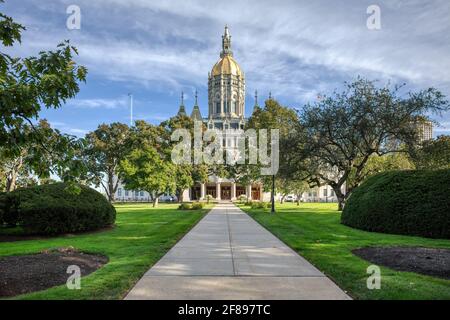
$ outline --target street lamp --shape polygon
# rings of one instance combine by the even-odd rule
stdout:
[[[272,184],[271,201],[271,213],[275,213],[275,175],[272,175]]]

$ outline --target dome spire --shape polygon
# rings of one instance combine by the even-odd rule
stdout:
[[[231,48],[231,36],[227,25],[225,25],[224,35],[222,37],[222,51],[220,55],[221,58],[228,55],[230,56],[234,56],[233,55]]]
[[[184,104],[184,93],[182,90],[181,95],[181,102],[178,113],[178,116],[186,116],[186,112]]]

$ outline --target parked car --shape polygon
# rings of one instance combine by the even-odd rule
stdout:
[[[296,200],[296,196],[292,195],[287,195],[285,199],[286,202],[295,202]]]

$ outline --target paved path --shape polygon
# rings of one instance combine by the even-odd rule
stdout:
[[[218,205],[205,217],[158,262],[149,270],[129,293],[125,299],[244,299],[350,299],[347,295],[329,279],[312,265],[283,243],[232,203]]]

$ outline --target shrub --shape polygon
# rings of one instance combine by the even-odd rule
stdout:
[[[251,208],[254,209],[267,209],[268,207],[268,203],[262,202],[255,202],[251,203]]]
[[[341,222],[348,226],[368,231],[419,236],[434,238],[450,238],[450,170],[425,171],[395,171],[378,174],[366,180],[361,186],[356,189],[348,200],[342,214]]]
[[[196,203],[181,203],[178,208],[180,210],[198,210],[203,209],[204,205],[205,204],[198,202],[194,202]]]
[[[210,195],[206,195],[205,200],[206,198],[208,205],[210,202],[210,201],[214,200],[213,196]]]
[[[203,209],[204,205],[203,203],[197,202],[195,203],[193,203],[191,209],[194,210],[198,210]]]
[[[178,208],[180,210],[190,210],[192,209],[192,205],[189,203],[181,203]]]
[[[241,195],[238,197],[238,201],[241,203],[246,203],[248,200],[246,195]]]
[[[3,222],[11,226],[21,225],[27,234],[56,234],[72,232],[89,231],[112,225],[115,222],[116,212],[114,208],[106,199],[102,194],[88,187],[80,185],[76,188],[77,192],[72,191],[65,183],[57,183],[20,189],[0,196],[0,206],[3,212]]]

